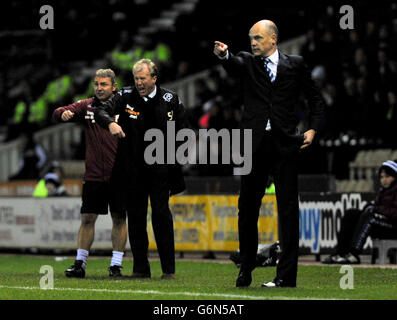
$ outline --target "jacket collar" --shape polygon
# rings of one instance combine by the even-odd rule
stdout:
[[[278,59],[277,69],[277,73],[275,81],[272,84],[266,72],[266,81],[272,85],[274,85],[278,83],[281,76],[282,79],[284,70],[285,70],[288,63],[288,59],[285,54],[284,54],[278,50],[277,50],[268,58],[273,62],[277,61]],[[260,56],[255,56],[256,61],[262,66],[265,58]],[[263,72],[265,73],[264,69]],[[261,70],[263,69],[262,67]]]
[[[148,98],[152,99],[156,96],[157,92],[157,86],[155,86],[154,90],[147,96],[149,97],[143,96],[145,97],[141,97],[143,98],[145,102],[148,101]]]
[[[276,51],[274,53],[267,57],[271,62],[278,65],[279,61],[279,52],[277,48]]]
[[[279,59],[277,67],[277,76],[275,82],[279,82],[278,81],[281,76],[282,79],[285,70],[288,63],[288,59],[287,59],[286,55],[281,52],[279,52]]]

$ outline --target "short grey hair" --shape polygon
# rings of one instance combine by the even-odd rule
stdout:
[[[268,33],[270,37],[273,33],[276,35],[276,41],[278,44],[279,33],[278,29],[275,23],[270,23],[268,26]]]
[[[270,34],[275,33],[278,40],[278,36],[279,34],[277,26],[275,24],[271,24],[269,27]]]
[[[141,59],[135,63],[132,70],[133,74],[134,74],[141,71],[143,67],[143,65],[147,65],[148,69],[149,67],[150,74],[152,77],[156,76],[157,78],[158,74],[158,69],[154,62],[152,60],[148,59]]]
[[[116,77],[114,71],[111,69],[98,69],[96,72],[95,77],[109,77],[111,81],[112,84],[115,84],[116,82]]]

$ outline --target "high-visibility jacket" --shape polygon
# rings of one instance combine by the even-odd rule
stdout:
[[[21,123],[27,108],[26,107],[26,103],[23,101],[19,101],[16,106],[15,109],[13,120],[14,125],[15,124],[17,124]]]
[[[40,198],[44,198],[48,196],[48,191],[46,187],[45,181],[46,180],[42,179],[37,183],[33,192],[33,197]]]
[[[29,123],[37,123],[41,124],[44,123],[47,117],[47,104],[44,98],[40,97],[37,101],[33,102],[30,106],[28,120]]]
[[[168,62],[171,58],[171,51],[169,47],[166,44],[160,43],[156,46],[155,51],[155,57],[157,61],[162,62]]]
[[[72,85],[72,80],[70,75],[65,75],[49,83],[42,97],[48,102],[51,103],[55,103],[61,100],[69,92]]]

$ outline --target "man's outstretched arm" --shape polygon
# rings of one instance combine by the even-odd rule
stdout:
[[[119,138],[124,138],[125,134],[120,126],[116,122],[114,118],[113,118],[115,114],[119,114],[124,104],[124,100],[122,95],[116,94],[115,96],[97,106],[94,113],[95,121],[104,128],[109,130],[111,134]]]

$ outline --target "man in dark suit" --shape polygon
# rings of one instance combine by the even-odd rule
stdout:
[[[152,211],[152,224],[163,273],[162,279],[173,279],[175,275],[175,256],[173,219],[169,206],[169,196],[181,192],[186,188],[181,167],[178,163],[148,163],[146,157],[145,150],[152,142],[145,140],[145,134],[150,130],[160,131],[166,142],[168,124],[173,121],[176,131],[187,127],[187,119],[184,106],[176,93],[157,85],[158,67],[150,59],[142,59],[134,64],[133,71],[135,87],[124,88],[111,99],[101,104],[95,111],[95,119],[98,124],[109,130],[111,134],[119,138],[117,153],[112,173],[111,183],[124,197],[128,218],[128,229],[129,239],[134,261],[132,278],[151,278],[151,272],[148,257],[147,213],[149,197]],[[114,114],[119,114],[118,124],[113,117]],[[163,154],[168,155],[165,145]]]
[[[236,287],[248,287],[252,281],[251,273],[255,267],[255,262],[258,244],[258,224],[259,211],[269,174],[273,176],[275,184],[278,210],[278,234],[282,252],[277,267],[277,273],[275,279],[261,286],[266,287],[296,287],[299,241],[299,224],[298,175],[297,158],[299,149],[307,148],[311,143],[322,122],[324,103],[320,94],[311,78],[310,73],[301,56],[286,55],[277,50],[278,29],[275,24],[268,20],[261,20],[252,26],[249,32],[252,53],[244,52],[234,55],[228,51],[228,45],[215,41],[214,54],[222,60],[222,64],[229,74],[241,79],[244,108],[241,125],[243,129],[252,129],[252,172],[242,177],[238,208],[238,219],[240,250],[242,263],[236,283]],[[301,135],[297,129],[298,122],[295,111],[301,94],[306,97],[309,109],[309,129]]]

